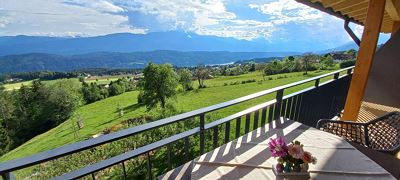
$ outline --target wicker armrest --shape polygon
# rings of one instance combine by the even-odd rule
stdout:
[[[320,119],[317,123],[317,124],[316,128],[319,129],[323,128],[323,127],[328,125],[331,124],[346,125],[350,125],[365,126],[369,124],[369,123],[362,122],[346,121],[339,120],[325,119]]]
[[[387,153],[393,154],[397,153],[400,149],[400,112],[391,112],[380,117],[365,123],[361,122],[345,121],[338,120],[322,119],[318,121],[317,126],[318,129],[328,132],[346,139],[346,140],[357,143],[370,148],[376,150]]]
[[[317,125],[317,129],[319,129],[330,133],[341,137],[349,141],[358,143],[365,146],[368,146],[367,133],[367,123],[356,122],[350,121],[342,121],[327,119],[322,119],[318,121]]]

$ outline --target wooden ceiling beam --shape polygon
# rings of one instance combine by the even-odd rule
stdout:
[[[386,4],[385,9],[386,11],[394,21],[400,21],[400,0],[386,0]]]
[[[353,18],[361,21],[364,22],[364,21],[366,17],[366,13],[361,13],[363,14],[355,15],[354,14]]]
[[[366,6],[365,8],[361,8],[357,10],[350,12],[345,12],[347,13],[343,12],[343,13],[348,15],[350,17],[354,17],[361,14],[367,15],[366,14],[368,8]]]
[[[367,12],[368,6],[368,1],[367,3],[363,3],[356,6],[351,7],[343,9],[339,12],[341,12],[345,14],[348,14],[353,12],[362,10],[366,12]]]
[[[343,2],[347,0],[316,0],[322,3],[324,7],[331,7],[338,4]]]
[[[364,5],[368,7],[368,1],[366,0],[348,0],[331,7],[335,9],[335,11],[339,11],[341,12],[346,10],[347,9],[354,9],[354,7],[359,7],[360,5],[362,6]]]
[[[364,22],[366,18],[366,14],[362,15],[364,16],[358,16],[353,18],[359,20],[363,22]],[[390,16],[390,14],[389,16],[386,12],[383,17],[385,19],[383,20],[388,19],[392,20]]]

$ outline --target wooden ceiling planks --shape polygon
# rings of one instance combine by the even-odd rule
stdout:
[[[325,8],[332,8],[336,12],[363,23],[364,25],[368,9],[369,0],[310,0],[310,2],[316,3],[320,3]],[[381,28],[381,32],[389,33],[391,32],[394,21],[400,21],[400,0],[386,0],[385,12],[384,15]]]
[[[389,14],[392,19],[396,21],[400,21],[400,1],[398,0],[386,0],[386,4],[385,9],[388,14]]]

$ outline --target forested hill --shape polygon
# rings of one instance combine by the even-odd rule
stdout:
[[[148,62],[161,63],[169,63],[175,66],[181,67],[186,66],[195,66],[199,64],[222,64],[251,59],[256,58],[281,57],[300,54],[295,52],[250,52],[204,51],[189,51],[185,52],[181,51],[173,51],[162,50],[158,51],[124,53],[108,52],[102,52],[77,55],[59,55],[39,53],[34,53],[18,55],[0,56],[0,73],[26,72],[41,71],[45,70],[54,71],[68,71],[89,68],[143,68]]]

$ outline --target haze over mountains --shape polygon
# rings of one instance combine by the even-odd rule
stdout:
[[[170,63],[176,66],[194,66],[201,63],[206,64],[223,64],[243,60],[258,58],[280,57],[303,54],[299,52],[288,51],[300,45],[295,43],[281,44],[277,44],[263,40],[256,40],[250,41],[219,37],[215,36],[203,36],[192,33],[188,33],[171,31],[172,32],[157,32],[145,34],[135,34],[123,33],[92,37],[78,37],[74,38],[56,37],[14,36],[8,36],[0,37],[0,73],[24,72],[44,70],[59,71],[67,71],[85,68],[143,68],[148,62],[163,63]],[[342,48],[337,48],[334,50],[347,50],[347,45]]]
[[[72,55],[99,52],[129,52],[146,51],[163,50],[186,51],[221,51],[244,52],[261,52],[280,51],[275,45],[266,43],[266,41],[253,41],[239,40],[232,38],[226,38],[214,36],[203,36],[192,33],[177,32],[173,31],[171,32],[157,32],[145,34],[131,34],[127,33],[113,34],[103,36],[89,37],[66,38],[58,37],[42,37],[22,36],[0,37],[0,56],[16,54],[31,53],[45,53],[63,55]]]

